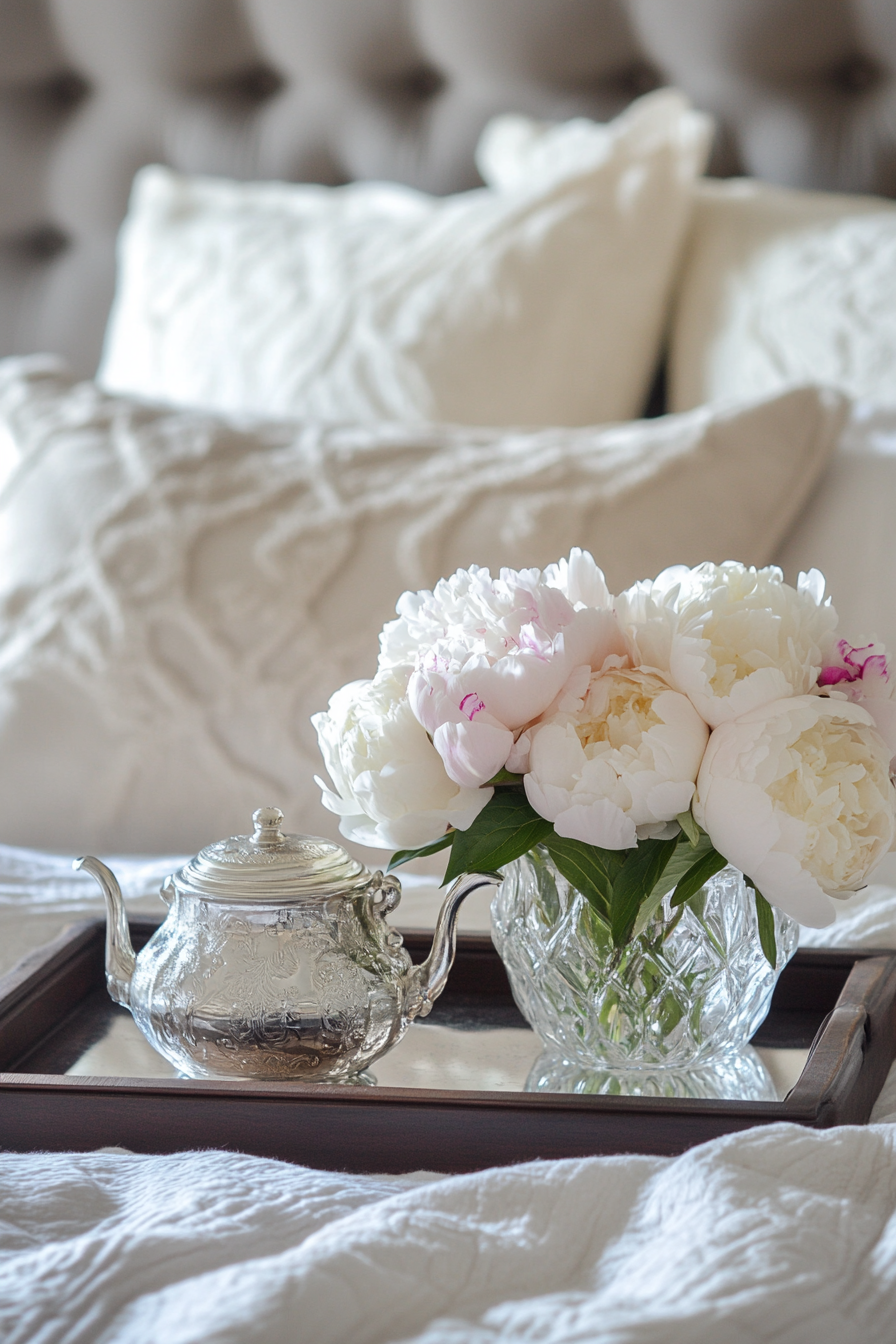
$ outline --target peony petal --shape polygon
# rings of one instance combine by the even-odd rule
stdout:
[[[524,774],[529,770],[529,764],[531,740],[529,733],[523,733],[516,741],[507,760],[505,768],[511,773]]]
[[[653,786],[647,793],[646,802],[650,811],[657,820],[671,821],[681,813],[689,809],[695,788],[694,783],[687,781],[664,781]]]
[[[748,874],[768,901],[801,924],[813,928],[822,928],[832,924],[837,916],[831,899],[812,876],[802,868],[794,855],[773,850],[753,873]]]
[[[694,811],[695,819],[709,834],[714,846],[733,866],[750,875],[780,839],[780,831],[772,801],[761,787],[747,780],[714,773],[714,732],[698,777]],[[716,733],[725,734],[730,725],[723,725]]]
[[[673,641],[670,659],[670,671],[675,684],[690,700],[699,714],[711,728],[740,717],[759,707],[792,694],[792,688],[781,670],[774,667],[761,668],[736,682],[727,696],[718,696],[714,693],[706,672],[707,641],[683,637]]]
[[[711,736],[698,778],[693,814],[728,861],[751,878],[770,902],[807,925],[824,928],[835,917],[830,898],[866,881],[893,835],[893,791],[886,774],[880,739],[866,730],[862,750],[866,753],[859,777],[875,781],[876,810],[863,821],[865,841],[871,836],[874,848],[855,868],[827,867],[828,879],[816,876],[819,852],[813,840],[821,821],[808,822],[771,798],[765,789],[787,778],[796,767],[793,746],[801,734],[825,718],[867,730],[874,724],[866,710],[845,700],[811,695],[783,699],[756,709],[739,720],[721,725]],[[842,794],[835,778],[815,773],[821,767],[813,755],[809,778],[815,808],[829,808],[832,820],[840,814]]]
[[[536,773],[542,784],[554,784],[567,790],[572,788],[576,779],[580,776],[586,764],[586,757],[572,725],[546,724],[531,731],[530,772]]]
[[[572,622],[563,629],[562,636],[567,667],[569,671],[581,664],[588,663],[592,668],[600,667],[610,655],[625,657],[628,652],[627,644],[614,611],[585,608],[576,612]]]
[[[612,608],[612,598],[607,587],[604,575],[589,552],[576,547],[571,550],[569,557],[547,567],[543,574],[546,583],[561,590],[573,605],[594,608]]]
[[[354,816],[357,811],[357,803],[353,800],[346,800],[333,792],[320,777],[315,776],[314,781],[321,790],[321,802],[326,809],[339,816]]]
[[[509,730],[476,720],[469,723],[447,723],[440,726],[433,735],[433,743],[443,762],[448,776],[463,788],[476,788],[491,779],[505,764],[514,744],[513,735]]]
[[[743,781],[722,778],[715,780],[709,788],[698,821],[707,831],[715,847],[736,868],[753,880],[766,899],[792,917],[811,927],[824,927],[834,919],[834,908],[830,899],[812,876],[803,870],[795,854],[776,848],[782,838],[780,824],[771,801],[762,789]]]
[[[542,785],[533,774],[526,774],[524,781],[524,787],[527,798],[530,804],[537,813],[546,820],[554,822],[558,814],[568,806],[570,797],[569,791],[554,785]]]
[[[459,796],[469,798],[466,806],[452,813],[450,819],[453,826],[458,830],[466,831],[494,795],[495,789],[481,787],[473,791],[464,790]]]
[[[587,663],[573,669],[566,682],[552,704],[546,712],[547,716],[558,712],[575,714],[581,709],[588,689],[592,674],[592,668]]]
[[[797,589],[799,593],[805,593],[810,596],[818,607],[823,603],[826,580],[824,576],[817,568],[813,568],[806,572],[800,572],[798,576]]]
[[[658,839],[665,840],[676,839],[681,833],[681,827],[675,820],[665,822],[645,823],[636,827],[638,842],[649,839]]]
[[[569,670],[563,657],[543,656],[526,650],[512,657],[502,658],[491,667],[481,671],[469,688],[479,695],[490,717],[511,729],[518,730],[543,713],[561,689],[567,678]]]
[[[560,813],[554,821],[555,832],[560,836],[613,850],[622,850],[634,847],[637,843],[637,834],[634,822],[622,810],[607,799],[601,798],[589,804],[575,804]]]

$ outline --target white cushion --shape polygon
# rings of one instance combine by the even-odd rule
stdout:
[[[321,766],[309,718],[344,681],[374,673],[378,632],[404,588],[428,587],[460,565],[545,565],[579,544],[592,550],[617,588],[676,561],[767,560],[830,456],[844,412],[843,399],[807,388],[753,407],[601,428],[525,431],[229,423],[203,413],[166,411],[73,383],[57,365],[37,360],[0,363],[0,421],[19,460],[0,498],[0,841],[80,851],[182,852],[247,827],[252,809],[270,803],[283,807],[290,828],[331,835],[337,820],[322,808],[312,776]]]
[[[839,387],[854,397],[896,404],[896,205],[878,198],[794,191],[745,180],[698,184],[691,233],[677,293],[670,348],[670,408],[683,411],[706,401],[761,396],[812,380]]]
[[[155,166],[139,173],[120,241],[118,288],[99,377],[106,389],[223,411],[347,420],[449,421],[471,424],[578,424],[638,415],[657,362],[671,282],[689,217],[693,182],[703,168],[709,123],[676,92],[662,91],[639,101],[608,126],[574,122],[546,134],[533,125],[531,146],[516,145],[504,185],[439,200],[396,185],[361,183],[339,188],[187,178]]]
[[[855,406],[832,461],[809,500],[774,556],[792,582],[800,571],[813,564],[824,572],[840,617],[839,627],[849,641],[859,646],[875,639],[884,642],[890,651],[896,652],[896,546],[894,542],[894,520],[896,516],[896,408]]]

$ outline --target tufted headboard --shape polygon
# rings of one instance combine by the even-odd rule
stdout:
[[[94,370],[113,286],[114,241],[135,169],[155,160],[189,172],[339,183],[354,178],[391,178],[440,194],[476,185],[472,149],[487,118],[508,109],[553,119],[581,113],[604,119],[651,86],[674,82],[719,119],[713,171],[745,172],[780,183],[896,195],[896,0],[0,0],[0,355],[38,349],[60,351],[83,374]]]

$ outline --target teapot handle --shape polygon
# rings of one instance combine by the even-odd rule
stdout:
[[[409,1019],[430,1014],[435,999],[443,992],[455,956],[457,921],[461,904],[473,892],[486,886],[499,887],[504,879],[502,873],[474,873],[460,875],[445,897],[438,915],[430,954],[423,963],[413,968],[408,978],[411,992],[408,997],[407,1012]]]

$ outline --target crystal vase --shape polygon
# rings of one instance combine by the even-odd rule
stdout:
[[[503,960],[517,1006],[547,1048],[528,1082],[532,1089],[710,1096],[736,1093],[761,1099],[769,1093],[747,1048],[751,1037],[766,1015],[777,978],[797,947],[798,925],[775,909],[777,965],[772,968],[761,949],[754,896],[741,874],[728,866],[715,876],[686,904],[673,912],[669,899],[627,946],[615,949],[609,931],[580,893],[560,874],[545,849],[537,848],[506,867],[503,883],[492,903],[493,940]],[[713,1076],[730,1081],[714,1087]]]

